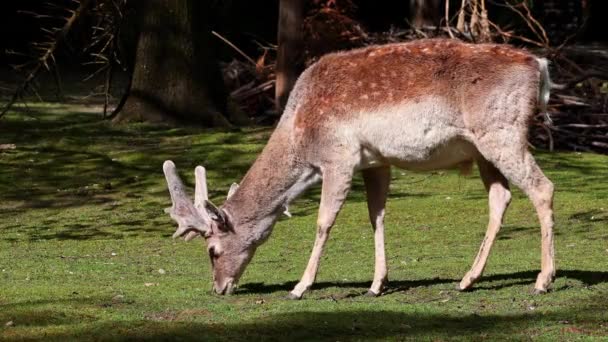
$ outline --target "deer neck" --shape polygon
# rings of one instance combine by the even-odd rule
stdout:
[[[286,205],[313,184],[320,180],[319,172],[299,159],[297,149],[292,142],[289,131],[278,126],[260,155],[242,180],[238,189],[224,204],[221,208],[228,214],[237,234],[241,234],[252,244],[259,245],[270,235],[273,226]]]

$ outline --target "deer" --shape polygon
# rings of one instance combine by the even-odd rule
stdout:
[[[449,39],[430,39],[367,47],[325,55],[305,70],[298,79],[288,99],[284,112],[265,146],[238,186],[234,186],[224,204],[219,207],[208,201],[205,167],[196,166],[194,202],[190,200],[171,160],[165,161],[163,167],[172,202],[169,213],[179,226],[172,237],[183,237],[188,241],[198,236],[205,239],[212,268],[214,291],[218,294],[231,294],[258,247],[268,239],[277,220],[288,204],[315,183],[322,181],[315,240],[309,260],[302,277],[287,297],[299,300],[314,282],[323,250],[337,216],[346,199],[355,173],[361,171],[367,198],[368,213],[374,233],[375,265],[373,280],[366,295],[379,296],[387,285],[388,273],[385,253],[384,220],[392,167],[416,171],[428,171],[476,165],[488,195],[489,219],[484,239],[471,267],[456,287],[460,290],[468,290],[481,276],[511,199],[510,183],[522,190],[532,202],[540,222],[541,238],[541,267],[532,294],[546,293],[555,276],[553,233],[553,184],[543,173],[528,148],[528,128],[537,114],[545,113],[551,87],[547,60],[508,45],[486,44],[471,44]]]

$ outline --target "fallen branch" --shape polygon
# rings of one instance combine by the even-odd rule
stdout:
[[[253,87],[252,88],[253,83],[249,83],[246,85],[234,91],[229,95],[237,101],[240,101],[272,89],[274,86],[275,80],[270,80]]]
[[[594,128],[608,128],[608,124],[600,124],[596,125],[588,124],[564,124],[560,126],[562,127],[581,128],[587,128],[585,129]]]
[[[570,95],[557,94],[556,96],[564,105],[575,106],[589,106],[589,104],[585,103],[583,99],[579,97]]]
[[[596,141],[592,141],[591,144],[593,146],[599,147],[608,150],[608,143],[600,142]]]
[[[551,88],[561,90],[571,88],[582,82],[591,78],[595,78],[603,80],[608,80],[608,74],[600,72],[593,71],[591,72],[587,72],[574,79],[562,84],[552,84]]]
[[[231,47],[241,55],[255,66],[257,65],[255,61],[250,57],[246,54],[234,44],[224,37],[218,33],[214,31],[211,31],[212,34],[224,42]]]

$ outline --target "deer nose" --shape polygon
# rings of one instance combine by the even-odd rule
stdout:
[[[223,295],[223,293],[224,289],[219,286],[217,282],[214,282],[213,287],[213,292],[215,292],[215,294],[222,295]]]
[[[220,284],[216,282],[214,284],[214,289],[216,293],[216,294],[223,295],[229,295],[233,293],[234,287],[232,279],[228,279],[224,284]]]

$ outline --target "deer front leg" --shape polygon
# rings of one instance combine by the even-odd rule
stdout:
[[[367,195],[367,200],[369,216],[374,232],[375,256],[375,262],[374,279],[372,284],[366,295],[371,296],[376,296],[380,295],[387,281],[387,269],[385,253],[384,236],[384,222],[385,208],[390,182],[390,167],[383,167],[364,170],[362,173]]]
[[[352,179],[352,170],[344,171],[328,170],[323,172],[323,178],[321,198],[317,224],[317,234],[311,255],[308,264],[300,281],[288,295],[288,299],[300,299],[305,291],[306,292],[314,282],[318,269],[320,259],[331,229],[349,191]]]
[[[463,278],[458,287],[459,290],[467,290],[479,279],[485,267],[491,249],[502,223],[505,212],[511,200],[511,195],[507,181],[500,171],[495,168],[491,163],[485,160],[478,160],[480,175],[489,194],[489,221],[486,234],[484,238],[478,253],[470,270]]]

